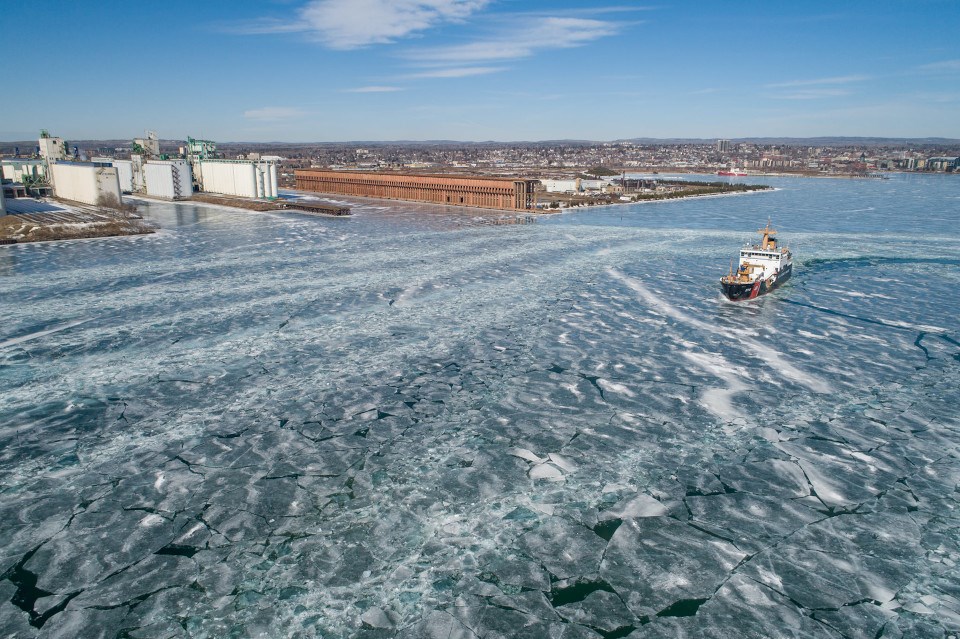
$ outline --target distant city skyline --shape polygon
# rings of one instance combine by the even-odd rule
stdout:
[[[154,129],[163,139],[204,138],[226,141],[270,142],[378,140],[532,141],[553,139],[706,138],[856,136],[913,138],[960,137],[960,57],[955,30],[960,21],[960,4],[953,0],[795,3],[719,2],[634,5],[585,0],[563,4],[506,0],[243,0],[200,3],[172,0],[163,3],[65,2],[6,3],[0,10],[0,49],[7,61],[8,86],[0,95],[0,140],[30,140],[43,128],[67,139],[126,139]]]

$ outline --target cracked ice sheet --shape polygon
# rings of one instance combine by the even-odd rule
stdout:
[[[868,197],[859,183],[811,184],[767,195],[798,214],[779,223],[798,256],[797,276],[775,295],[742,306],[719,301],[715,279],[763,212],[740,208],[745,199],[674,203],[688,230],[677,231],[649,214],[667,207],[603,209],[514,228],[464,225],[462,213],[421,206],[358,207],[351,221],[250,214],[184,204],[149,204],[148,214],[169,227],[156,236],[2,248],[0,287],[7,315],[0,347],[0,533],[3,567],[0,631],[54,636],[92,627],[144,636],[278,632],[289,635],[499,636],[523,628],[528,636],[590,636],[635,625],[639,637],[678,627],[703,637],[724,620],[741,619],[745,635],[766,636],[776,626],[828,637],[862,619],[909,637],[929,628],[954,631],[956,543],[958,337],[954,331],[957,251],[924,241],[928,229],[901,229],[902,214],[882,222],[901,233],[848,235],[802,205],[801,197]],[[746,602],[762,602],[765,615],[746,616]],[[900,183],[898,213],[912,190]]]

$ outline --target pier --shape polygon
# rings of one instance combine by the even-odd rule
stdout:
[[[235,196],[214,195],[205,193],[195,193],[191,200],[207,203],[246,209],[262,212],[269,212],[289,210],[313,214],[327,215],[337,217],[351,216],[350,207],[323,202],[279,199],[275,200],[252,199]]]
[[[339,217],[350,216],[351,212],[350,208],[346,206],[326,203],[294,200],[283,202],[283,208],[289,210],[313,214],[325,215]]]
[[[485,224],[494,225],[523,225],[536,223],[537,219],[534,215],[518,215],[516,216],[492,218],[483,220]]]

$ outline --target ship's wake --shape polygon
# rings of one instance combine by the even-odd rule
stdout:
[[[875,256],[859,256],[844,258],[814,258],[800,261],[799,264],[803,269],[797,274],[803,277],[819,276],[824,273],[840,269],[871,268],[886,266],[895,266],[927,265],[960,267],[960,260],[953,259],[903,257]]]
[[[771,345],[740,334],[730,329],[695,318],[667,302],[644,285],[641,281],[611,267],[607,273],[621,282],[638,295],[642,301],[673,320],[703,332],[721,336],[726,344],[735,344],[754,357],[760,360],[778,375],[799,384],[816,393],[826,393],[831,391],[830,385],[818,377],[801,369],[788,361],[784,354],[775,350]],[[745,381],[752,377],[746,372],[741,370],[719,353],[705,352],[695,353],[685,352],[684,356],[700,370],[721,380],[726,386],[725,390],[713,389],[701,394],[701,402],[708,411],[720,418],[729,421],[740,414],[733,410],[732,398],[735,394],[749,390],[753,387]]]

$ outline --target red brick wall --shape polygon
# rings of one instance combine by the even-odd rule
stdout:
[[[297,190],[346,195],[426,202],[457,206],[513,210],[531,208],[535,180],[441,175],[417,175],[386,173],[370,173],[304,169],[294,171]]]

